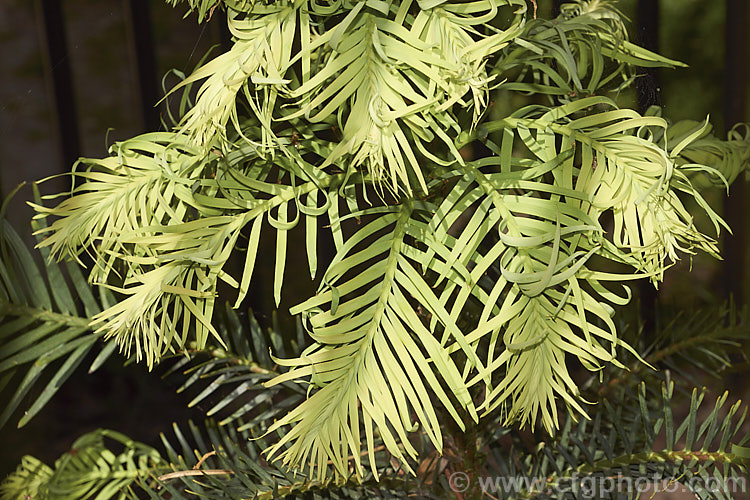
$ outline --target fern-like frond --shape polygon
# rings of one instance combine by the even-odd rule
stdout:
[[[214,421],[207,421],[202,428],[190,422],[184,427],[173,425],[172,432],[161,434],[163,453],[114,431],[99,430],[86,434],[75,441],[70,450],[59,458],[52,468],[29,456],[24,457],[18,470],[0,482],[0,500],[22,500],[26,498],[53,498],[63,500],[77,500],[83,498],[116,499],[159,498],[180,499],[184,498],[235,499],[309,498],[311,494],[319,498],[404,498],[417,484],[413,478],[383,462],[377,466],[389,474],[379,481],[370,474],[358,481],[350,477],[336,481],[319,481],[301,472],[288,472],[267,463],[260,454],[267,442],[248,431],[237,431],[233,428],[218,426]]]
[[[74,190],[75,195],[51,209],[36,204],[39,219],[55,217],[49,227],[38,232],[47,236],[39,246],[50,248],[53,258],[77,257],[86,251],[95,259],[89,279],[120,294],[120,301],[97,314],[94,319],[101,331],[114,338],[128,356],[133,350],[137,359],[144,357],[151,367],[166,351],[183,348],[194,334],[200,350],[210,336],[219,337],[211,322],[218,280],[222,280],[239,289],[237,305],[241,303],[247,292],[254,269],[262,227],[267,223],[276,231],[275,300],[280,301],[287,254],[287,234],[304,216],[306,223],[309,268],[314,275],[317,265],[316,250],[317,216],[338,217],[337,207],[329,201],[329,191],[336,189],[345,178],[345,174],[329,175],[303,160],[297,152],[268,161],[260,158],[251,146],[227,154],[202,156],[188,145],[188,139],[180,134],[160,133],[145,135],[115,146],[111,157],[101,160],[86,160],[89,169],[76,175],[84,181]],[[248,237],[243,274],[238,280],[228,275],[223,269],[240,239]],[[341,241],[340,227],[333,227],[334,240]],[[249,226],[248,236],[242,231]]]
[[[30,456],[24,456],[16,470],[3,479],[0,483],[0,497],[4,500],[25,500],[31,498],[40,498],[45,491],[46,486],[53,474],[53,470],[48,466],[34,457]]]
[[[670,125],[664,139],[672,148],[679,145],[686,139],[691,139],[677,154],[676,164],[689,178],[692,184],[699,188],[713,186],[726,188],[745,171],[750,160],[750,127],[746,124],[738,124],[728,132],[726,140],[719,139],[716,135],[712,133],[712,128],[708,122],[698,122],[691,120],[684,120]]]
[[[629,42],[622,17],[610,2],[577,0],[563,4],[561,15],[554,20],[540,19],[532,20],[527,23],[518,43],[505,47],[491,73],[509,79],[499,87],[510,91],[553,96],[563,102],[625,87],[635,79],[637,67],[672,67],[685,65],[654,53]]]
[[[176,392],[192,394],[188,407],[199,405],[206,406],[205,415],[217,419],[220,426],[227,426],[241,420],[249,423],[254,432],[264,431],[275,421],[299,404],[305,398],[305,389],[291,380],[268,389],[263,384],[280,374],[269,354],[270,349],[282,356],[291,356],[299,351],[304,341],[302,327],[298,324],[297,337],[288,343],[277,327],[264,332],[251,312],[248,326],[228,304],[216,317],[217,329],[226,348],[212,344],[201,350],[189,349],[174,356],[173,364],[168,358],[161,362],[169,367],[164,377],[174,380],[178,377],[184,379]]]
[[[597,376],[585,385],[601,397],[623,390],[631,390],[642,380],[647,381],[649,388],[657,380],[673,381],[678,389],[691,388],[707,377],[722,377],[735,367],[741,369],[747,366],[748,337],[747,310],[738,310],[732,304],[700,309],[690,315],[681,311],[670,318],[662,318],[663,326],[649,331],[647,335],[642,332],[630,336],[632,345],[640,352],[648,365],[622,357],[622,362],[630,367],[627,372],[605,374],[604,380]],[[659,371],[650,370],[649,365]]]
[[[505,447],[490,445],[488,468],[482,474],[499,476],[500,481],[486,482],[484,492],[503,498],[638,499],[644,493],[682,485],[700,499],[731,499],[746,489],[744,478],[750,464],[746,444],[749,436],[742,434],[741,429],[746,413],[737,402],[726,408],[727,394],[720,396],[714,404],[704,401],[707,393],[693,390],[685,419],[675,419],[677,408],[672,385],[666,385],[652,397],[643,385],[636,391],[623,391],[616,401],[602,400],[591,420],[575,423],[569,418],[555,438],[537,437],[531,447],[517,432],[502,428],[495,431],[497,437],[507,441],[510,435],[513,445],[508,454]]]
[[[115,146],[111,157],[101,160],[86,160],[90,168],[77,174],[84,182],[75,188],[74,195],[51,209],[35,203],[39,219],[57,217],[51,224],[37,232],[46,236],[39,247],[50,248],[52,258],[77,257],[81,252],[88,251],[94,261],[89,280],[125,295],[123,299],[95,316],[93,320],[101,326],[98,331],[114,337],[127,353],[134,347],[138,358],[144,354],[150,366],[172,343],[185,344],[191,317],[196,319],[196,335],[203,343],[210,332],[216,334],[210,322],[215,283],[226,254],[224,244],[239,235],[242,221],[231,217],[211,216],[217,212],[197,206],[193,198],[193,188],[214,160],[200,162],[181,136],[168,133],[147,134]],[[185,227],[194,216],[195,207],[207,215],[205,223],[193,233],[195,239],[187,240],[165,228]],[[163,228],[173,240],[160,247],[144,245],[155,228]],[[202,264],[214,270],[205,272],[195,268]],[[176,145],[182,139],[182,147]]]
[[[240,16],[228,18],[228,24],[235,41],[229,51],[204,64],[179,84],[171,92],[205,79],[198,91],[195,104],[184,116],[178,127],[180,132],[190,138],[191,143],[207,152],[218,144],[221,149],[228,141],[227,124],[234,125],[233,131],[250,144],[256,146],[262,155],[272,152],[278,145],[269,130],[277,94],[288,81],[284,76],[289,66],[292,55],[292,46],[296,38],[298,9],[303,3],[299,1],[293,4],[282,2],[272,2],[267,5],[253,5],[251,17]],[[245,136],[238,117],[236,100],[242,90],[250,102],[258,101],[262,103],[255,113],[263,129],[260,143],[253,138]],[[265,89],[262,100],[258,99],[259,89]]]
[[[471,217],[452,244],[449,265],[459,264],[472,270],[466,283],[449,283],[441,295],[441,303],[450,303],[454,315],[466,308],[470,299],[479,299],[482,305],[466,336],[475,349],[486,352],[485,371],[480,371],[469,383],[479,383],[498,370],[505,373],[501,381],[489,384],[484,405],[489,411],[501,405],[509,421],[534,424],[540,415],[543,426],[551,431],[557,426],[556,397],[562,397],[567,406],[586,414],[576,397],[579,391],[568,373],[566,356],[573,355],[589,369],[598,371],[603,361],[617,364],[614,350],[620,344],[611,315],[612,310],[602,300],[615,304],[626,302],[599,284],[610,277],[590,270],[585,264],[602,246],[602,230],[597,220],[590,217],[573,202],[565,204],[556,195],[577,196],[575,191],[554,188],[539,181],[536,177],[559,167],[566,161],[564,155],[541,165],[504,156],[500,173],[486,173],[481,170],[495,164],[494,160],[466,166],[472,171],[457,182],[431,222],[437,238],[444,238],[460,217]],[[536,191],[539,197],[518,196],[515,191],[521,187]]]
[[[69,451],[61,456],[55,463],[52,469],[32,457],[24,457],[17,471],[6,478],[0,485],[0,497],[4,500],[13,500],[25,498],[52,498],[64,500],[71,500],[85,498],[96,498],[101,500],[135,498],[131,489],[139,480],[147,480],[148,476],[159,470],[165,470],[167,465],[155,449],[133,440],[119,433],[109,430],[97,430],[84,435],[75,441]]]
[[[200,162],[200,153],[189,145],[184,136],[161,132],[147,134],[116,144],[110,150],[111,156],[103,159],[82,159],[77,163],[87,168],[83,171],[74,171],[74,180],[79,183],[73,190],[73,196],[50,208],[37,204],[33,205],[38,213],[36,220],[51,216],[59,217],[38,233],[45,236],[41,248],[50,247],[52,258],[76,258],[86,250],[96,252],[93,256],[97,263],[93,270],[92,281],[105,283],[113,269],[112,255],[127,251],[120,240],[120,236],[136,233],[144,227],[176,224],[184,220],[193,206],[191,187],[211,165],[211,161]]]
[[[696,199],[717,229],[724,223],[710,208],[674,160],[698,137],[695,133],[666,149],[650,129],[665,130],[668,124],[660,118],[617,109],[613,102],[603,97],[590,97],[553,109],[531,106],[502,121],[485,123],[474,132],[495,155],[466,164],[464,177],[457,181],[436,212],[430,225],[439,239],[444,237],[451,248],[447,266],[458,264],[472,272],[467,282],[448,284],[440,299],[455,312],[465,309],[470,300],[478,299],[484,308],[465,338],[474,345],[484,343],[487,355],[486,368],[469,381],[470,386],[498,371],[504,375],[487,388],[486,409],[502,408],[509,421],[534,422],[538,416],[549,431],[557,426],[556,398],[561,397],[569,407],[586,414],[576,399],[578,388],[568,374],[565,357],[573,355],[589,370],[599,370],[605,361],[621,367],[615,356],[618,345],[635,352],[619,339],[612,317],[614,306],[629,302],[629,290],[622,297],[607,289],[603,283],[645,277],[659,281],[665,268],[683,252],[690,254],[700,249],[716,256],[716,242],[699,231],[682,203],[683,195]],[[633,266],[636,272],[628,275],[597,271],[591,264],[593,256]],[[613,221],[606,231],[601,221],[611,214]],[[519,158],[514,154],[518,147],[528,152]],[[455,239],[446,238],[452,231]]]
[[[92,317],[101,311],[100,302],[112,302],[111,296],[105,292],[98,300],[77,266],[66,265],[67,277],[59,265],[47,258],[43,266],[39,266],[23,241],[6,220],[0,222],[0,317],[0,393],[4,402],[0,420],[0,426],[4,425],[26,400],[31,390],[36,387],[41,389],[20,420],[19,427],[29,422],[46,404],[90,353],[99,347],[102,335],[92,330],[91,323]],[[92,363],[89,370],[94,372],[114,350],[105,347]],[[38,229],[43,228],[43,221],[33,224]],[[49,252],[45,250],[42,255],[49,258]]]
[[[527,149],[543,163],[561,155],[568,153],[567,166],[556,175],[567,177],[554,183],[560,186],[575,189],[582,197],[591,196],[591,201],[581,200],[575,204],[595,219],[608,212],[614,216],[612,246],[606,246],[608,257],[636,267],[657,282],[662,279],[664,269],[679,258],[678,251],[690,254],[699,249],[713,255],[719,255],[715,240],[701,233],[695,226],[692,216],[685,208],[679,196],[687,195],[696,200],[705,211],[717,231],[726,224],[708,205],[688,179],[686,173],[675,165],[676,156],[696,137],[689,137],[685,144],[675,146],[674,150],[666,150],[653,140],[654,134],[649,128],[667,129],[667,122],[656,116],[642,116],[634,111],[620,109],[609,99],[602,97],[590,97],[553,109],[529,107],[502,121],[485,123],[484,133],[500,129],[507,130],[521,139]],[[601,111],[577,114],[600,106]],[[564,138],[560,147],[553,143],[556,138]],[[573,153],[580,155],[580,163],[574,162]]]
[[[418,162],[416,152],[434,159],[438,158],[426,146],[438,137],[450,152],[453,161],[462,161],[446,129],[458,130],[458,124],[448,111],[455,103],[464,104],[465,95],[471,92],[475,119],[485,110],[489,79],[484,68],[486,58],[511,42],[520,32],[524,22],[525,3],[514,0],[489,0],[468,4],[435,3],[423,4],[415,17],[410,14],[411,1],[379,7],[360,1],[340,23],[310,43],[309,48],[323,64],[307,78],[291,94],[300,98],[300,110],[288,117],[304,116],[313,122],[337,119],[343,137],[323,166],[344,158],[350,169],[365,168],[376,182],[383,183],[396,195],[400,192],[427,191],[423,165]],[[516,8],[512,22],[503,30],[485,36],[477,26],[495,18],[502,7]]]
[[[365,439],[370,464],[375,464],[373,438],[377,431],[389,453],[408,466],[407,457],[415,458],[416,451],[408,439],[409,433],[421,427],[438,450],[442,448],[442,432],[432,399],[436,398],[461,428],[464,424],[457,407],[476,420],[477,414],[458,364],[448,356],[443,344],[449,339],[462,346],[467,365],[481,367],[481,363],[448,313],[438,302],[430,285],[418,270],[426,254],[409,241],[438,246],[442,244],[430,237],[427,224],[420,222],[415,201],[405,200],[393,210],[386,211],[361,228],[342,247],[323,278],[322,287],[316,296],[293,308],[293,312],[301,312],[315,342],[296,359],[277,361],[293,369],[268,384],[309,377],[314,391],[309,398],[272,426],[271,430],[293,425],[280,441],[269,448],[269,457],[280,456],[288,465],[297,466],[307,463],[324,479],[331,460],[336,478],[349,476],[349,463],[353,460],[353,473],[361,477],[361,440]],[[426,315],[435,316],[443,331],[444,339],[442,343],[422,324]]]

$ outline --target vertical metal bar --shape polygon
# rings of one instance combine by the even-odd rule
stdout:
[[[220,43],[222,51],[226,52],[231,48],[232,44],[231,35],[227,22],[227,13],[223,9],[219,8],[214,14],[215,22],[218,26]]]
[[[727,0],[725,17],[726,21],[725,37],[724,94],[724,119],[726,131],[730,129],[735,123],[746,120],[745,112],[747,99],[748,30],[748,0]],[[747,238],[745,233],[749,226],[746,222],[746,195],[747,187],[743,176],[739,176],[730,188],[730,195],[724,203],[724,218],[733,230],[733,234],[724,234],[724,242],[722,272],[722,288],[726,298],[733,297],[737,304],[742,305],[744,297],[743,290],[746,277],[745,252]]]
[[[639,44],[648,50],[659,51],[659,0],[639,0],[637,6],[637,36]],[[636,81],[639,109],[643,113],[651,106],[660,104],[660,88],[657,68],[639,68],[639,77]],[[651,283],[643,279],[639,283],[640,315],[643,329],[647,332],[657,327],[657,316],[656,312],[658,299],[657,291]]]
[[[61,0],[37,0],[35,5],[38,13],[42,19],[42,47],[45,65],[45,73],[51,83],[58,143],[62,162],[61,171],[67,171],[81,154],[81,144],[78,126],[78,119],[71,67],[68,55],[67,42],[64,17]]]
[[[153,28],[149,0],[127,0],[130,19],[130,26],[132,30],[132,37],[137,67],[137,74],[142,115],[145,130],[152,131],[160,128],[159,110],[156,106],[159,99],[159,80],[157,76],[155,49],[153,39]]]

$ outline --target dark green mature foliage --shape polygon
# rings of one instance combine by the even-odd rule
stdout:
[[[705,479],[734,480],[746,471],[748,456],[738,402],[725,411],[726,394],[707,415],[700,414],[703,393],[693,392],[686,419],[673,420],[673,383],[645,373],[644,364],[681,368],[680,355],[711,371],[731,364],[722,343],[739,341],[720,321],[667,330],[646,344],[623,336],[615,310],[630,301],[629,280],[648,279],[656,286],[676,260],[702,251],[718,257],[718,242],[696,223],[697,211],[717,235],[725,224],[704,199],[699,188],[728,185],[748,167],[750,141],[739,127],[725,141],[712,135],[708,121],[671,123],[653,109],[642,115],[617,103],[618,95],[637,78],[637,67],[682,65],[629,43],[622,18],[608,1],[571,2],[554,21],[535,18],[536,3],[523,0],[443,1],[187,1],[201,22],[225,8],[234,43],[230,50],[204,63],[172,91],[183,93],[173,130],[148,133],[114,145],[107,159],[82,159],[76,167],[74,193],[54,207],[35,199],[37,233],[46,264],[42,271],[6,224],[2,238],[0,380],[10,403],[0,418],[5,423],[35,385],[44,388],[20,423],[33,417],[90,351],[105,343],[91,371],[118,346],[127,359],[162,365],[212,420],[164,442],[164,454],[107,430],[86,435],[52,469],[28,457],[3,486],[4,498],[118,496],[241,498],[305,495],[339,497],[400,496],[413,489],[439,498],[453,492],[509,498],[632,498],[636,493],[601,484],[612,478],[674,481],[689,485],[701,498],[729,498],[729,486],[710,492]],[[289,273],[310,273],[318,292],[290,309],[300,320],[295,331],[266,330],[238,313],[252,285],[263,233],[275,235],[272,295],[279,305]],[[332,238],[336,251],[330,263],[317,259],[321,239]],[[505,115],[491,105],[500,94],[522,103]],[[596,375],[586,384],[578,384],[573,366]],[[74,262],[92,261],[87,281]],[[238,290],[232,298],[219,293],[219,282]],[[56,260],[66,260],[68,281]],[[486,483],[497,476],[516,483]],[[301,252],[289,241],[305,241]],[[230,273],[235,258],[242,271]]]
[[[21,427],[37,414],[92,350],[102,348],[88,370],[95,372],[116,349],[112,343],[102,347],[99,343],[104,334],[91,331],[90,318],[102,311],[102,305],[112,304],[115,299],[103,288],[98,299],[76,265],[66,265],[72,287],[66,280],[61,266],[51,260],[47,260],[44,267],[40,269],[23,241],[3,217],[0,228],[0,336],[0,387],[5,403],[0,419],[0,425],[5,425],[33,388],[43,384],[43,388],[18,422]],[[44,227],[42,223],[35,223],[37,228]],[[45,257],[49,254],[43,251]]]

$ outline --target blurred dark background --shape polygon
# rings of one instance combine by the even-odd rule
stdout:
[[[194,15],[184,19],[185,7],[171,8],[162,0],[0,0],[0,188],[3,198],[21,182],[29,182],[67,172],[78,156],[99,157],[107,154],[108,144],[158,127],[165,106],[153,106],[163,95],[163,81],[169,89],[178,79],[169,70],[189,73],[212,46],[220,50],[229,43],[224,20],[217,9],[215,18],[200,27]],[[662,105],[665,117],[675,120],[686,118],[703,119],[708,115],[722,137],[730,123],[750,120],[748,109],[748,0],[622,0],[616,4],[628,16],[633,40],[691,65],[687,69],[648,73],[630,97],[634,106]],[[95,376],[75,375],[42,413],[19,431],[10,426],[0,430],[0,478],[5,476],[27,452],[51,464],[82,433],[100,427],[114,428],[142,441],[156,444],[159,432],[167,429],[172,421],[201,416],[185,409],[186,398],[176,395],[168,382],[160,386],[141,366],[122,367],[116,359]],[[748,231],[744,176],[735,185],[727,203],[720,192],[706,195],[734,227],[735,236],[723,240],[725,263],[698,255],[692,262],[692,273],[687,273],[690,262],[681,263],[656,295],[643,291],[641,300],[644,320],[648,321],[657,301],[662,308],[689,309],[723,300],[731,293],[741,303],[750,293],[745,235]],[[23,203],[32,195],[27,187],[15,197],[8,215],[17,230],[27,232],[32,211]],[[61,176],[41,184],[42,193],[57,193],[69,188],[69,178]],[[540,15],[549,16],[559,2],[538,0]],[[729,382],[747,395],[745,380]]]

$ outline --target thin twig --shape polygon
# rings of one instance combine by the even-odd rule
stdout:
[[[206,453],[201,457],[192,470],[177,471],[165,474],[158,477],[160,481],[182,477],[189,476],[212,475],[225,475],[234,474],[233,470],[221,469],[211,469],[199,470],[200,466],[210,457],[216,455],[216,450],[211,451]]]
[[[165,474],[158,477],[158,480],[163,481],[181,477],[192,476],[215,475],[229,475],[234,474],[234,471],[225,469],[207,469],[203,470],[189,470],[177,471]]]
[[[209,21],[211,20],[214,13],[219,4],[218,2],[212,6],[208,12],[207,21]]]
[[[208,457],[215,455],[216,455],[216,451],[214,449],[213,451],[205,453],[200,459],[198,463],[193,467],[193,470],[198,470]]]

